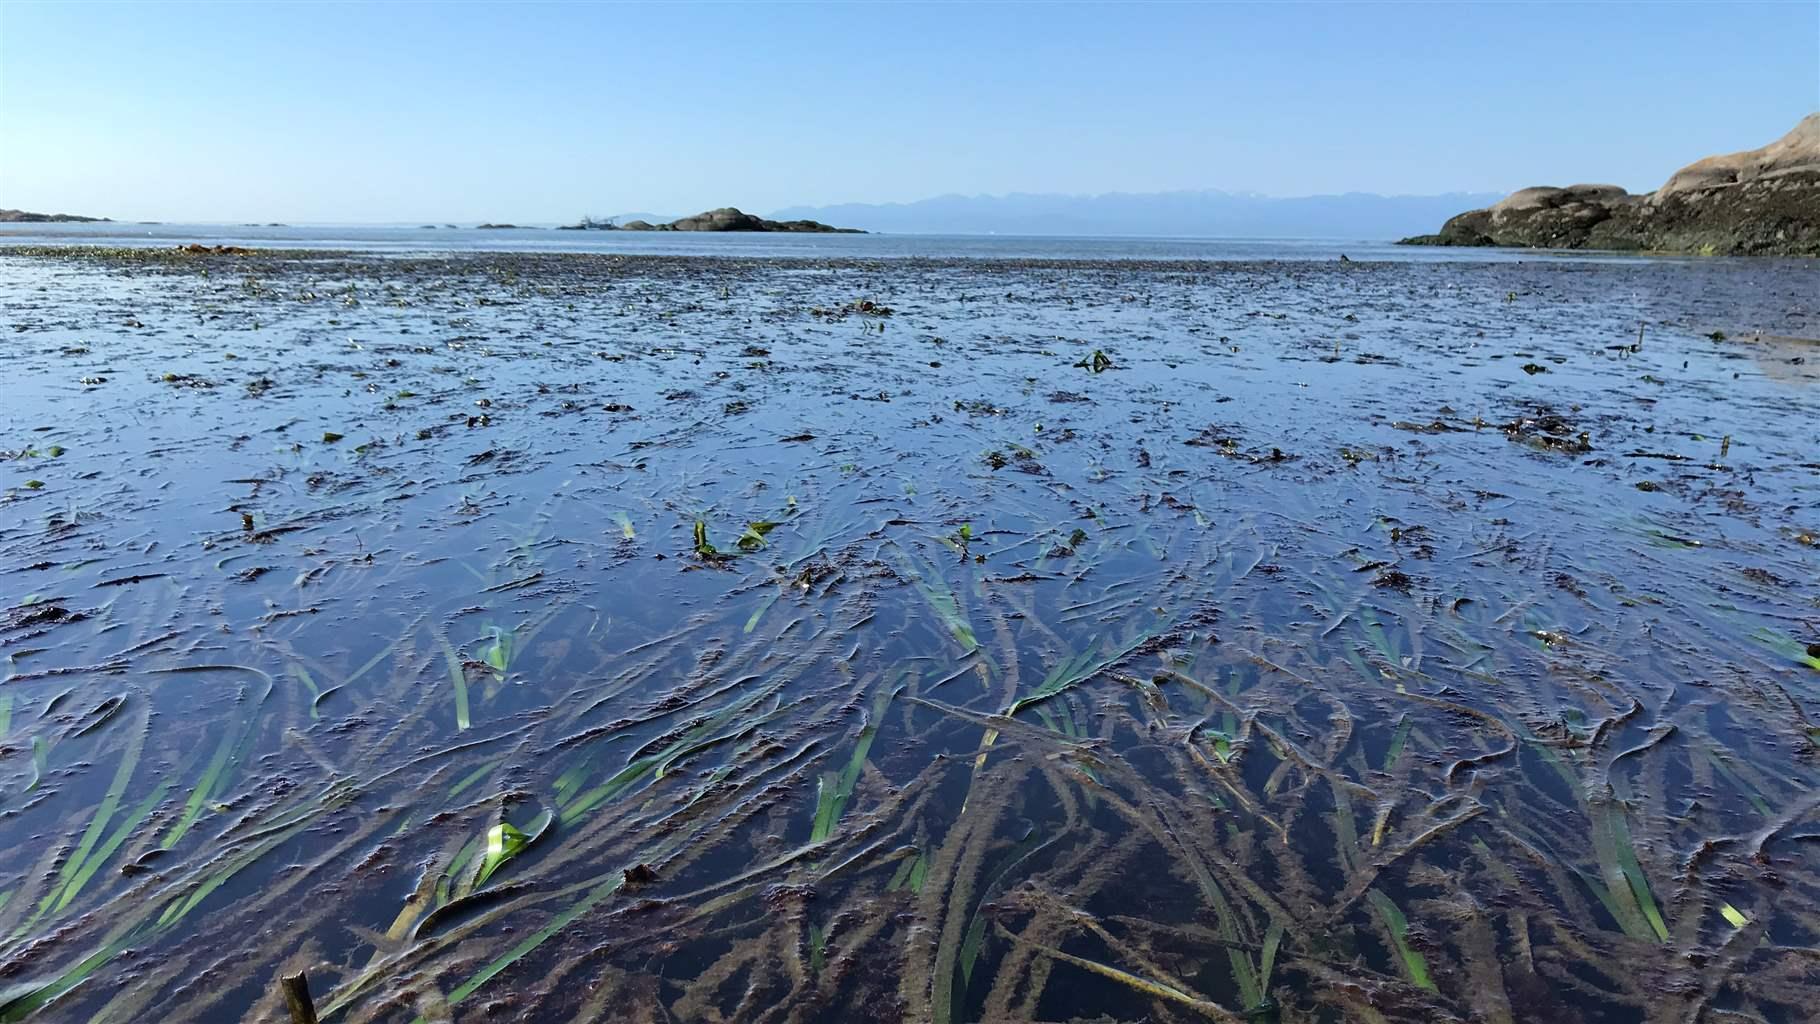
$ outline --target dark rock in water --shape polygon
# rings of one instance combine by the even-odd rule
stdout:
[[[1820,112],[1804,118],[1786,137],[1759,149],[1706,158],[1679,170],[1657,191],[1635,196],[1612,184],[1524,188],[1487,209],[1469,211],[1450,218],[1437,234],[1404,239],[1402,244],[1565,248],[1692,253],[1706,255],[1820,255]]]
[[[837,233],[865,233],[859,229],[839,228],[809,220],[775,221],[762,218],[731,207],[712,210],[665,224],[654,225],[642,220],[635,220],[619,226],[621,230],[650,231],[762,232]]]
[[[507,223],[482,223],[476,226],[478,230],[489,230],[518,229],[518,225]]]
[[[680,218],[669,225],[672,231],[765,231],[763,219],[728,206],[689,217]]]
[[[0,223],[111,223],[110,219],[67,214],[45,214],[13,209],[0,209]]]

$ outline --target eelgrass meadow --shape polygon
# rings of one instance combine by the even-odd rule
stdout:
[[[284,1021],[279,976],[306,970],[323,1021],[843,1021],[1736,1022],[1812,1021],[1820,982],[1820,343],[1820,272],[1810,264],[1530,260],[1465,264],[738,260],[496,255],[441,258],[47,250],[0,254],[0,449],[0,1021]]]

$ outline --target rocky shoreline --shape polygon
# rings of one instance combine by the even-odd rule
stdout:
[[[1449,219],[1438,233],[1403,239],[1400,244],[1644,251],[1706,255],[1820,256],[1820,115],[1806,116],[1787,136],[1759,149],[1703,159],[1678,171],[1656,192],[1634,195],[1614,184],[1524,188],[1488,208],[1466,212]]]
[[[111,223],[110,218],[99,218],[68,214],[47,214],[14,209],[0,209],[0,223]]]

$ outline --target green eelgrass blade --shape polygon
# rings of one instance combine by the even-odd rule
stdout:
[[[317,807],[280,825],[274,825],[266,838],[235,857],[221,870],[186,895],[180,895],[167,904],[152,926],[155,931],[174,925],[214,892],[240,872],[303,830],[318,812],[339,805],[342,801],[325,802]]]
[[[452,799],[476,783],[484,779],[499,766],[500,761],[494,760],[486,763],[475,769],[456,783],[449,791],[449,797]],[[562,779],[558,779],[558,787],[560,790]]]
[[[648,777],[662,777],[665,767],[677,758],[724,741],[733,734],[716,733],[729,722],[779,689],[786,680],[759,689],[706,719],[662,750],[636,758],[603,783],[579,795],[561,813],[561,823],[569,824],[594,808],[631,790]],[[737,730],[743,730],[756,722],[737,724]]]
[[[357,681],[392,653],[397,647],[400,641],[394,640],[382,648],[342,681],[341,686],[349,685]]]
[[[1739,789],[1758,812],[1767,818],[1773,816],[1773,810],[1756,789],[1710,747],[1704,747],[1703,752],[1708,761],[1720,775]]]
[[[55,910],[61,910],[79,893],[97,871],[150,815],[162,801],[171,788],[171,784],[167,781],[160,783],[144,801],[133,809],[128,820],[122,823],[112,836],[96,850],[66,887]]]
[[[931,573],[927,577],[915,569],[907,556],[900,559],[904,573],[912,582],[916,589],[966,653],[970,654],[979,649],[978,641],[969,621],[960,608],[953,592],[939,575]]]
[[[811,832],[811,842],[819,843],[830,836],[843,813],[862,771],[879,724],[898,689],[891,687],[881,687],[873,702],[868,720],[859,732],[854,751],[844,769],[838,774],[824,772],[818,791],[818,805]]]
[[[512,630],[490,625],[487,630],[488,640],[481,650],[481,660],[496,672],[502,674],[506,672],[516,651],[516,636]]]
[[[757,521],[748,524],[747,528],[737,540],[736,544],[741,550],[750,552],[763,549],[766,545],[766,536],[779,524],[773,521]]]
[[[1574,874],[1579,877],[1626,934],[1636,938],[1648,940],[1647,928],[1630,898],[1628,890],[1622,900],[1614,896],[1614,891],[1595,875],[1575,867]]]
[[[1811,653],[1811,649],[1794,639],[1771,628],[1763,627],[1752,633],[1752,639],[1793,662],[1815,669],[1820,669],[1820,658]]]
[[[1099,658],[1094,657],[1094,640],[1090,640],[1084,651],[1065,660],[1050,671],[1041,684],[1029,694],[1013,701],[1003,713],[1012,718],[1025,708],[1046,700],[1087,680],[1124,659],[1153,637],[1158,628],[1154,625],[1140,631],[1126,644]]]
[[[310,813],[301,818],[295,818],[278,827],[279,832],[238,858],[235,864],[203,889],[186,898],[180,897],[167,906],[162,917],[147,926],[153,908],[126,912],[95,951],[56,975],[19,984],[0,991],[0,1024],[8,1024],[25,1019],[79,985],[98,969],[137,941],[172,924],[204,897],[238,871],[295,835],[306,824]]]
[[[826,967],[826,932],[821,926],[812,924],[809,929],[810,961],[810,970],[812,974],[820,974]]]
[[[1360,617],[1364,624],[1365,633],[1376,649],[1392,666],[1401,665],[1400,648],[1386,632],[1374,610],[1368,605],[1361,605],[1360,610]]]
[[[460,849],[445,870],[435,889],[435,903],[440,905],[463,895],[472,888],[471,882],[479,853],[486,841],[485,833],[470,838]]]
[[[48,745],[43,735],[33,736],[32,777],[24,788],[25,792],[29,792],[33,790],[39,785],[48,769]]]
[[[112,816],[116,812],[139,761],[145,739],[143,723],[141,728],[135,729],[124,750],[114,778],[75,850],[66,861],[50,891],[44,896],[33,916],[23,927],[28,928],[46,913],[61,910],[76,895],[70,888],[100,841]]]
[[[1636,937],[1667,941],[1668,930],[1650,891],[1636,854],[1622,806],[1611,802],[1601,802],[1590,808],[1594,821],[1594,842],[1613,900],[1626,911],[1619,917],[1620,925]],[[1627,924],[1626,917],[1637,915],[1648,930],[1636,926],[1636,916]]]
[[[466,671],[459,655],[446,638],[439,638],[449,672],[454,692],[457,728],[464,731],[472,727],[469,712],[469,697],[466,678]]]
[[[778,588],[761,600],[744,625],[742,632],[748,635],[752,632],[764,614],[782,596],[782,590]]]
[[[472,888],[479,889],[505,863],[518,855],[545,835],[553,819],[552,811],[544,810],[522,829],[503,822],[494,826],[488,831],[485,855]]]
[[[1266,937],[1257,974],[1258,984],[1261,997],[1260,1008],[1267,1003],[1269,995],[1269,981],[1274,969],[1274,961],[1284,933],[1281,923],[1273,920],[1267,931]]]
[[[167,833],[160,846],[167,850],[173,848],[182,838],[200,816],[225,769],[234,749],[234,736],[230,733],[224,733],[215,752],[187,802],[183,814]]]
[[[622,876],[603,883],[590,890],[583,899],[559,914],[546,925],[503,954],[449,993],[448,1001],[451,1005],[466,998],[512,964],[535,949],[604,899],[620,890],[625,883]],[[422,1024],[421,1017],[416,1024]]]
[[[694,524],[693,531],[693,544],[696,554],[703,559],[710,560],[718,558],[720,554],[709,539],[705,520],[697,519]]]
[[[9,1024],[26,1019],[39,1009],[71,990],[130,944],[125,938],[110,942],[56,977],[35,982],[28,982],[15,988],[0,991],[0,1024]]]
[[[1390,898],[1374,887],[1366,894],[1385,924],[1411,982],[1419,987],[1432,992],[1438,990],[1429,975],[1424,957],[1407,944],[1408,922],[1402,912]]]
[[[312,719],[320,719],[320,706],[328,699],[342,690],[343,686],[334,686],[320,692],[312,699],[310,710]]]
[[[565,771],[553,783],[554,792],[559,805],[566,804],[570,796],[585,778],[591,766],[592,758],[584,758]],[[495,766],[488,766],[489,771]],[[456,795],[453,791],[450,796]]]
[[[911,873],[920,860],[920,856],[906,857],[900,861],[899,866],[886,886],[886,891],[894,892],[906,887]]]
[[[1413,726],[1413,720],[1406,714],[1400,717],[1396,731],[1388,748],[1382,763],[1382,769],[1388,773],[1402,754]]]
[[[820,775],[818,782],[816,812],[812,822],[810,837],[811,842],[819,842],[825,839],[832,831],[837,814],[835,808],[838,798],[840,773],[825,772]]]
[[[970,984],[974,966],[983,943],[987,922],[986,915],[976,914],[967,932],[959,953],[960,967],[964,984]]]
[[[311,695],[310,715],[313,720],[320,719],[320,714],[317,705],[323,699],[324,694],[311,675],[302,665],[292,665],[292,675],[305,686]]]
[[[223,789],[227,771],[244,757],[255,736],[258,714],[257,704],[237,737],[231,732],[224,734],[202,777],[186,803],[184,813],[167,834],[161,845],[163,849],[172,849],[196,822],[208,805],[209,798]],[[269,682],[258,703],[262,703],[272,690]]]

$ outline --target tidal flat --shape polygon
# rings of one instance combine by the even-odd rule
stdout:
[[[842,1021],[1737,1022],[1811,1021],[1820,981],[1820,264],[1792,261],[1216,262],[679,258],[533,254],[190,253],[45,247],[0,249],[0,1021],[286,1021],[278,977],[303,970],[323,1021]]]

